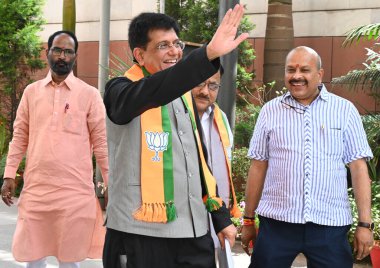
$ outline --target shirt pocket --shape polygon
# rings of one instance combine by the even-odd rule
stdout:
[[[342,157],[343,155],[343,137],[341,128],[335,127],[329,127],[325,129],[323,131],[324,151],[325,153],[328,157]]]
[[[67,133],[70,133],[76,135],[82,135],[84,127],[84,125],[86,121],[86,113],[81,111],[71,110],[68,111],[68,112],[64,114],[63,121],[63,131]]]

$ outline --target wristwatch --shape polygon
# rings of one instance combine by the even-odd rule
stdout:
[[[361,227],[369,229],[371,231],[375,230],[374,229],[374,223],[372,222],[373,223],[362,222],[358,222],[357,227]]]

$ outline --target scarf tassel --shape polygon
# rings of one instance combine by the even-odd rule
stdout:
[[[211,212],[219,209],[222,205],[222,199],[218,197],[207,197],[206,201],[205,199],[205,204],[207,211]]]
[[[164,213],[164,206],[163,204],[153,203],[155,204],[149,203],[144,203],[133,215],[136,220],[144,221],[149,222],[156,222],[165,223],[167,222],[166,213]]]
[[[167,221],[170,222],[175,220],[177,216],[176,212],[176,208],[173,201],[170,201],[166,203],[166,209]]]
[[[233,206],[230,210],[230,213],[232,217],[236,218],[240,218],[242,215],[242,214],[236,203],[235,202]]]
[[[173,202],[168,202],[166,205],[162,203],[144,203],[133,215],[135,219],[140,221],[151,222],[164,223],[172,221],[176,218],[176,210],[175,206]]]

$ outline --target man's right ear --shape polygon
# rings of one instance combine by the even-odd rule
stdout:
[[[133,49],[133,54],[134,58],[138,63],[141,66],[145,65],[144,64],[144,50],[141,48],[136,47],[136,48]]]

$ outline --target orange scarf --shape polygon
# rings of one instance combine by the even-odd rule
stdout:
[[[171,128],[167,105],[156,108],[150,109],[141,114],[141,187],[142,205],[134,214],[134,218],[141,221],[166,223],[175,220],[176,216],[176,208],[174,202],[174,184]],[[202,166],[202,178],[204,181],[207,194],[204,198],[204,202],[208,211],[218,210],[222,203],[221,199],[216,196],[216,182],[210,171],[204,158],[203,152],[194,118],[193,104],[190,91],[181,97],[185,105],[189,112],[191,119]],[[137,81],[150,74],[144,69],[135,63],[124,75],[132,81]]]
[[[229,182],[231,196],[231,200],[229,208],[230,210],[231,216],[238,218],[242,215],[240,210],[237,205],[236,197],[232,179],[231,161],[230,161],[228,153],[227,148],[231,148],[232,146],[229,136],[228,129],[228,125],[226,121],[225,122],[226,118],[223,116],[222,112],[217,104],[215,102],[214,115],[214,121],[216,125],[222,142],[227,168],[228,168]]]

